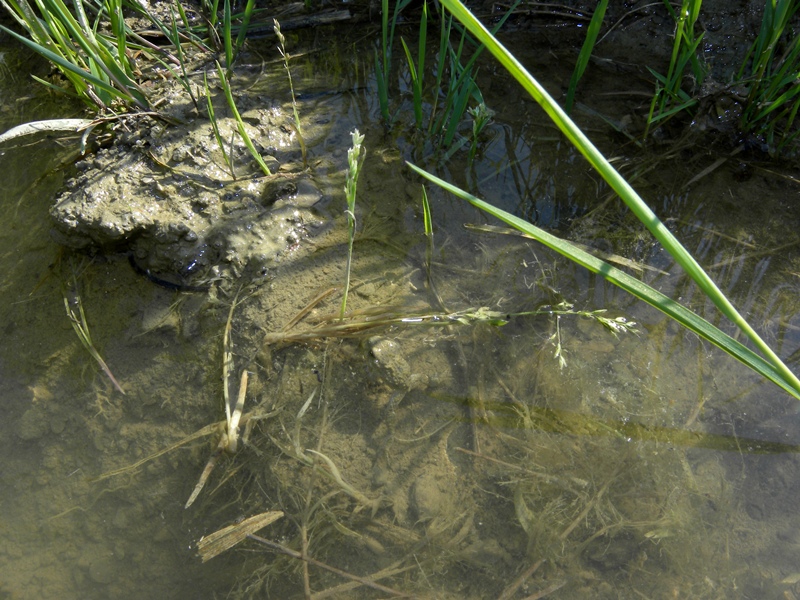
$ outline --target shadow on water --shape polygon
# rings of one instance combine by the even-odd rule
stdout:
[[[50,242],[47,210],[65,180],[61,150],[37,144],[2,154],[4,225],[0,231],[2,454],[0,476],[0,592],[6,597],[303,597],[305,581],[310,597],[382,597],[397,593],[433,598],[618,597],[778,598],[796,583],[800,543],[797,508],[800,420],[795,403],[622,292],[525,240],[462,227],[486,217],[432,189],[435,246],[429,267],[439,297],[430,293],[419,185],[403,168],[403,159],[427,160],[408,129],[394,128],[395,141],[380,127],[368,66],[346,55],[347,44],[324,40],[330,51],[310,57],[295,78],[302,117],[316,133],[308,154],[324,197],[317,209],[333,226],[258,273],[212,283],[211,292],[189,293],[161,288],[130,268],[126,255],[75,253]],[[735,170],[721,169],[684,191],[685,166],[663,162],[648,182],[647,197],[783,356],[798,347],[796,220],[786,197],[795,186],[762,171],[741,183]],[[650,284],[711,315],[684,276],[613,203],[593,213],[607,193],[528,102],[502,94],[506,83],[498,76],[492,85],[498,113],[474,164],[448,163],[449,176],[488,200],[603,251],[627,256],[651,268],[640,273]],[[351,309],[363,324],[332,336],[289,341],[280,332],[312,330],[338,311],[339,296],[322,294],[319,303],[303,311],[323,291],[342,284],[347,242],[342,179],[350,130],[366,131],[367,156],[359,192]],[[219,438],[210,425],[223,421],[223,339],[232,302],[232,380],[249,370],[240,451],[219,461],[193,507],[183,508]],[[195,545],[204,536],[257,514],[276,509],[286,514],[257,535],[362,579],[355,581],[249,541],[202,564]],[[543,314],[510,318],[504,326],[453,320],[430,325],[412,317],[421,311],[452,312],[486,308],[507,315],[557,307],[564,301],[587,313],[600,309],[636,322],[640,333],[614,336],[592,316]],[[95,345],[127,393],[119,394],[78,341],[63,306],[66,293],[79,293]],[[373,327],[375,315],[388,311],[413,318]],[[253,95],[277,89],[275,78],[253,81]]]

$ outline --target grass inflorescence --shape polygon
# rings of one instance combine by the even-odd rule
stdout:
[[[352,140],[352,146],[348,151],[348,168],[346,180],[345,191],[347,205],[348,235],[348,249],[344,288],[340,314],[343,319],[345,315],[350,284],[353,246],[356,226],[355,207],[358,176],[363,163],[362,154],[362,145],[364,137],[357,129],[351,132]]]

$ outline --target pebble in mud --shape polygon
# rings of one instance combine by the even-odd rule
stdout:
[[[32,441],[40,438],[50,431],[50,426],[41,410],[36,407],[34,407],[27,410],[18,421],[16,431],[19,438],[25,441]]]
[[[429,521],[452,512],[453,508],[453,499],[452,488],[447,480],[442,478],[439,474],[432,472],[423,472],[415,482],[413,486],[411,507],[419,521]]]
[[[405,391],[425,389],[429,383],[427,375],[420,373],[414,373],[412,368],[402,354],[400,345],[397,341],[387,338],[377,336],[369,339],[370,351],[380,372],[381,377],[393,388]]]

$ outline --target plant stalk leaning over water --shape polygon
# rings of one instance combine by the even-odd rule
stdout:
[[[207,111],[214,135],[233,180],[236,180],[236,176],[233,163],[231,157],[225,148],[225,144],[221,136],[218,123],[213,106],[206,73],[204,73],[204,83]]]
[[[680,304],[625,273],[519,218],[499,209],[412,165],[414,170],[445,189],[529,235],[657,308],[684,326],[725,351],[779,386],[800,401],[800,381],[740,314],[692,256],[680,243],[630,185],[611,165],[608,161],[538,82],[521,64],[477,19],[459,0],[441,0],[443,5],[486,46],[505,68],[542,107],[567,138],[581,153],[676,261],[692,278],[703,292],[729,320],[741,329],[764,356],[760,356]]]
[[[355,207],[357,183],[358,177],[363,160],[360,161],[362,154],[362,144],[364,137],[357,129],[351,132],[353,146],[348,151],[348,169],[345,190],[347,205],[347,213],[349,234],[348,251],[345,280],[345,284],[341,306],[340,317],[344,318],[349,290],[353,247],[356,224]]]
[[[301,151],[304,167],[307,166],[307,155],[305,141],[303,137],[298,109],[291,71],[288,63],[289,57],[286,51],[285,44],[285,38],[281,31],[280,25],[277,19],[273,19],[274,25],[273,29],[275,34],[278,39],[279,43],[278,49],[283,59],[288,79],[292,101],[293,114],[296,132]]]
[[[228,80],[219,62],[216,62],[216,65],[221,85],[225,94],[227,101],[236,122],[238,131],[250,153],[261,169],[266,176],[272,175],[272,173],[255,147],[246,129],[242,118],[236,106]]]

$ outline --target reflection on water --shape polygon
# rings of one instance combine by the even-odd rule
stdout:
[[[343,198],[332,198],[326,208],[337,224],[308,257],[280,264],[259,279],[218,283],[210,295],[163,290],[133,271],[123,256],[76,256],[48,241],[47,207],[62,182],[55,150],[51,164],[28,169],[43,147],[17,148],[3,154],[5,224],[0,231],[0,302],[2,419],[0,589],[8,597],[304,597],[380,597],[400,593],[439,598],[617,597],[767,598],[793,592],[799,548],[796,505],[800,433],[796,403],[623,293],[525,240],[463,228],[486,217],[431,189],[435,231],[429,288],[418,182],[411,182],[397,150],[387,147],[359,77],[350,74],[349,92],[315,97],[301,104],[301,115],[330,125],[309,151],[336,179],[353,126],[367,132],[368,157],[359,187],[359,226],[349,307],[362,319],[341,335],[280,342],[281,331],[311,331],[340,306],[335,294],[304,310],[319,293],[342,282],[346,239]],[[783,183],[765,173],[736,184],[722,168],[683,192],[680,170],[653,178],[648,196],[731,296],[785,356],[797,349],[795,226]],[[606,195],[574,154],[539,124],[541,116],[500,113],[484,147],[484,158],[451,177],[488,199],[540,223],[659,269],[641,274],[651,284],[710,317],[712,313],[684,277],[613,204],[586,216]],[[222,380],[224,327],[237,290],[231,325],[231,379],[250,371],[239,453],[220,457],[195,505],[183,508],[219,438],[213,424],[224,421]],[[641,333],[613,336],[596,319],[565,315],[513,316],[508,324],[395,322],[375,328],[376,314],[491,310],[509,314],[552,308],[562,302],[635,320]],[[194,546],[201,537],[272,509],[287,515],[257,533],[278,548],[248,540],[203,565]],[[64,291],[75,278],[94,343],[127,393],[118,393],[76,338],[64,309]],[[280,550],[296,551],[352,576],[304,563]]]

